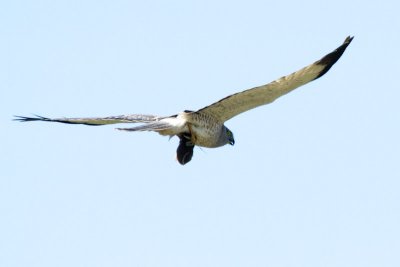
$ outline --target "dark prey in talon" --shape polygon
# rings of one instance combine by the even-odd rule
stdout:
[[[213,148],[220,147],[228,144],[233,145],[235,144],[233,133],[223,124],[228,120],[241,113],[262,105],[268,104],[272,102],[276,99],[305,84],[319,78],[328,72],[331,67],[337,62],[353,39],[354,38],[349,36],[345,39],[344,43],[332,52],[326,55],[319,60],[291,74],[282,77],[270,83],[230,95],[214,103],[196,111],[184,111],[172,116],[162,116],[137,114],[102,117],[84,118],[59,118],[53,119],[40,116],[31,117],[19,116],[15,116],[15,120],[24,122],[31,121],[38,121],[55,122],[73,124],[83,124],[92,126],[122,123],[142,123],[141,125],[130,128],[117,128],[118,130],[129,131],[153,131],[166,136],[178,136],[179,140],[179,145],[177,149],[177,159],[179,163],[183,165],[187,163],[192,159],[194,146]]]

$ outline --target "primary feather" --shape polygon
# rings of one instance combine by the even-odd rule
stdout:
[[[156,121],[162,119],[159,117],[154,115],[133,114],[129,115],[124,115],[103,117],[75,118],[57,118],[53,119],[37,115],[34,115],[34,117],[16,116],[14,120],[23,122],[32,121],[39,121],[54,122],[70,124],[81,124],[94,126],[101,125],[113,124],[124,123],[146,123]]]
[[[222,122],[226,121],[239,114],[259,106],[271,103],[279,97],[286,94],[295,89],[324,75],[337,61],[342,55],[347,47],[354,38],[349,36],[345,39],[344,43],[335,50],[317,61],[289,75],[280,78],[270,83],[240,92],[233,94],[199,110],[197,112],[210,114]]]

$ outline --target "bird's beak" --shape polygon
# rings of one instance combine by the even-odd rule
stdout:
[[[235,144],[235,140],[234,139],[230,139],[229,142],[229,144],[233,146]]]

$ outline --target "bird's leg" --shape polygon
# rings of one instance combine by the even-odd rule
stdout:
[[[189,130],[189,136],[186,136],[184,135],[188,140],[191,140],[186,144],[191,145],[195,145],[196,143],[196,138],[192,131],[192,126],[189,122],[187,125]]]

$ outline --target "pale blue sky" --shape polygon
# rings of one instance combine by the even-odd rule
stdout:
[[[0,212],[0,266],[69,266],[192,266],[319,266],[400,266],[400,133],[399,118],[400,22],[398,1],[212,1],[8,1],[1,4],[0,13],[1,47],[0,76],[1,145]],[[37,114],[52,117],[102,116],[135,113],[170,115],[186,109],[198,109],[232,93],[263,84],[290,73],[318,59],[341,44],[347,35],[355,35],[355,39],[343,56],[326,76],[279,99],[275,102],[240,115],[225,123],[235,133],[236,145],[213,149],[196,149],[192,162],[182,167],[175,160],[176,138],[169,140],[154,133],[129,133],[115,131],[113,126],[95,127],[42,123],[20,123],[11,121],[12,116]]]

